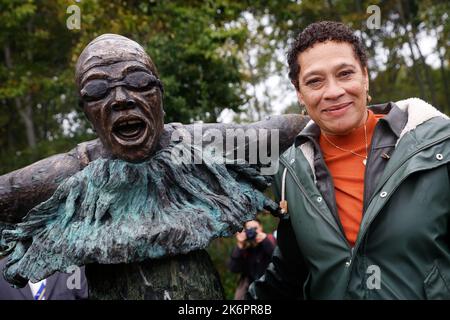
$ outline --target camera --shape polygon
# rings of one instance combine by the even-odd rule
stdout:
[[[250,242],[255,240],[256,238],[257,233],[256,230],[258,228],[247,228],[249,229],[245,229],[246,236],[246,240]]]

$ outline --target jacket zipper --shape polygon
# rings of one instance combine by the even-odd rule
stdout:
[[[307,200],[316,211],[321,215],[322,215],[322,213],[320,209],[315,205],[314,201],[311,200],[303,186],[298,180],[297,176],[295,174],[294,170],[286,163],[284,159],[280,158],[280,159],[284,166],[288,169],[291,174],[291,175],[301,191]],[[335,230],[344,241],[346,245],[353,256],[353,251],[352,253],[353,248],[351,248],[347,240],[344,236],[340,230],[339,226],[337,226],[332,223],[325,218],[324,219],[329,225],[335,229]]]
[[[347,243],[347,245],[350,249],[350,246],[348,240],[345,235],[345,231],[341,222],[337,208],[335,188],[334,182],[332,178],[331,174],[324,160],[323,155],[322,153],[321,155],[323,164],[326,171],[329,177],[330,177],[332,188],[330,191],[332,194],[332,198],[336,207],[332,208],[333,210],[329,209],[333,216],[335,218],[334,219]]]

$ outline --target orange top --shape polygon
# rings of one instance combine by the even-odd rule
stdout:
[[[363,161],[366,154],[366,148],[364,126],[361,126],[348,135],[340,136],[327,135],[321,134],[319,142],[327,166],[333,179],[334,184],[336,201],[339,217],[347,239],[350,245],[354,247],[359,230],[362,218],[365,168]],[[367,137],[367,149],[369,149],[375,126],[378,121],[384,115],[375,115],[372,111],[368,110],[368,118],[366,123]],[[346,150],[350,150],[360,155],[360,156],[355,155],[350,152],[341,150],[335,146]]]

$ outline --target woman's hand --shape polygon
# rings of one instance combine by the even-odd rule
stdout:
[[[244,229],[242,232],[237,232],[236,235],[237,244],[238,248],[243,249],[245,244],[246,238],[247,240],[246,234]]]

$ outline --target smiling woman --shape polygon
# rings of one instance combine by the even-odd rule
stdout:
[[[367,69],[356,59],[351,44],[331,41],[319,43],[304,51],[299,57],[299,64],[305,66],[300,69],[299,78],[300,87],[297,92],[299,100],[306,106],[309,115],[320,127],[323,132],[333,135],[341,135],[350,133],[354,129],[363,125],[367,119],[366,99],[369,86]]]
[[[296,36],[288,55],[289,76],[296,90],[299,102],[305,106],[311,121],[300,133],[292,146],[281,158],[282,164],[274,184],[276,194],[290,214],[281,220],[278,229],[278,246],[265,275],[250,286],[250,294],[254,298],[371,299],[409,299],[450,298],[450,289],[446,279],[450,279],[450,163],[450,122],[448,118],[426,102],[416,98],[370,106],[369,81],[365,51],[361,41],[350,28],[342,23],[327,21],[311,24]],[[427,194],[427,200],[423,201],[423,194]]]
[[[322,131],[332,135],[340,135],[347,134],[356,128],[363,125],[367,118],[366,101],[368,96],[369,84],[366,57],[361,44],[356,37],[343,30],[343,25],[337,25],[337,30],[333,31],[340,36],[331,40],[328,35],[319,33],[317,42],[298,43],[298,50],[302,50],[301,55],[291,55],[289,59],[291,66],[290,76],[297,89],[297,95],[300,102],[306,106],[309,115],[318,124]]]

